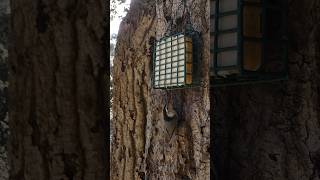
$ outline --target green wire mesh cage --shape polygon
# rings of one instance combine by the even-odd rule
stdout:
[[[287,79],[287,28],[286,24],[287,20],[287,0],[215,0],[210,2],[211,9],[210,14],[211,57],[210,64],[211,86],[217,86],[234,85],[238,84],[282,80]]]
[[[201,45],[199,39],[199,33],[192,30],[187,31],[178,33],[163,37],[155,43],[153,57],[153,87],[156,89],[166,89],[185,88],[192,87],[200,85],[200,74],[199,69],[200,65],[201,53],[199,52]]]

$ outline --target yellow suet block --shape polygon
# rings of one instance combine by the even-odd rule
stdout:
[[[262,37],[261,16],[261,7],[244,6],[243,13],[243,32],[244,36],[249,37],[261,38]]]
[[[244,42],[244,56],[243,65],[244,69],[250,71],[254,71],[258,70],[261,65],[261,59],[262,47],[260,42]]]

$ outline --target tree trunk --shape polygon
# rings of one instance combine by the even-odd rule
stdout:
[[[106,76],[106,62],[107,55],[105,47],[106,33],[103,27],[106,10],[104,1],[87,2],[83,0],[75,1],[15,0],[10,3],[12,8],[9,54],[9,110],[9,125],[10,129],[9,146],[10,179],[15,180],[82,179],[90,180],[107,178],[106,165],[107,144],[106,137],[106,119],[107,115],[105,103],[106,84],[104,80]]]
[[[320,18],[320,1],[316,0],[303,1],[295,0],[289,0],[289,77],[288,81],[263,84],[257,84],[213,89],[212,94],[215,98],[212,108],[214,108],[213,134],[214,160],[217,174],[220,180],[291,180],[320,180],[320,119],[319,115],[320,79],[320,28],[319,24]]]
[[[8,36],[9,14],[10,13],[9,8],[9,0],[4,0],[0,2],[0,180],[4,180],[8,179],[8,170],[7,149],[7,145],[6,147],[8,136],[8,112],[7,97],[8,77],[8,70],[7,66],[8,56],[8,50],[7,48],[8,44],[7,40]]]
[[[131,3],[130,11],[122,22],[118,36],[113,71],[113,117],[114,137],[112,141],[111,179],[117,180],[122,179],[126,180],[133,179],[209,179],[210,160],[209,151],[210,132],[209,113],[210,104],[209,99],[208,77],[209,43],[209,16],[209,1],[204,0],[194,1],[186,1],[191,13],[191,20],[195,29],[202,33],[204,47],[202,52],[204,61],[201,69],[203,83],[202,87],[187,89],[171,90],[174,101],[174,106],[181,112],[179,121],[171,124],[164,121],[163,112],[166,96],[166,91],[153,89],[151,84],[152,70],[152,57],[147,54],[152,38],[159,38],[164,35],[167,24],[165,18],[171,17],[176,24],[182,16],[184,11],[179,4],[183,2],[178,0],[168,1],[152,1],[136,0]],[[177,25],[177,29],[184,27]]]

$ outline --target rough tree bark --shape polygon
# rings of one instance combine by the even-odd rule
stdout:
[[[9,54],[9,124],[10,128],[9,147],[10,179],[15,180],[82,179],[90,180],[107,178],[107,136],[105,131],[107,114],[105,103],[106,84],[104,80],[107,68],[106,64],[107,54],[105,47],[106,35],[104,24],[106,9],[105,1],[87,1],[83,0],[73,1],[26,0],[12,0],[11,4],[12,16],[11,15]]]
[[[289,81],[266,84],[260,84],[214,89],[211,93],[215,98],[212,107],[214,111],[213,134],[214,162],[219,179],[224,180],[307,180],[320,180],[320,174],[320,103],[320,35],[320,1],[316,0],[303,1],[295,0],[289,0],[289,42],[290,46],[289,53]]]
[[[150,46],[149,41],[152,41],[152,37],[159,38],[164,35],[167,24],[166,19],[173,19],[176,24],[183,15],[183,10],[180,5],[183,1],[175,0],[160,1],[134,0],[131,4],[130,10],[122,22],[118,36],[113,71],[114,84],[113,95],[113,117],[114,137],[112,141],[111,179],[117,180],[122,179],[126,180],[133,179],[209,179],[210,158],[209,153],[210,126],[209,119],[209,110],[210,106],[208,85],[209,33],[209,0],[199,0],[195,1],[187,0],[187,5],[190,9],[194,28],[202,33],[204,47],[202,52],[204,61],[202,66],[203,86],[200,88],[176,90],[172,91],[176,108],[181,111],[181,120],[172,135],[166,131],[172,126],[164,122],[163,115],[166,94],[165,90],[156,90],[152,88],[151,82],[152,64],[151,56],[146,55]],[[179,24],[177,28],[183,28]]]
[[[8,70],[7,66],[8,56],[8,51],[7,47],[8,43],[7,39],[8,37],[8,29],[10,12],[9,7],[9,0],[4,0],[0,2],[0,180],[4,180],[8,179],[8,167],[7,154],[7,150],[8,128],[8,115],[7,98],[8,76]]]

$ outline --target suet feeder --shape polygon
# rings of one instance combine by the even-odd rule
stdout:
[[[195,31],[191,28],[187,28],[184,32],[175,33],[168,36],[163,37],[155,43],[153,59],[153,87],[156,89],[166,89],[185,88],[194,86],[199,85],[199,81],[200,75],[199,70],[200,52],[199,47],[200,49],[199,33]]]
[[[263,81],[283,80],[287,78],[287,29],[286,25],[287,17],[287,4],[286,0],[216,0],[211,2],[210,18],[210,37],[211,49],[210,64],[210,73],[212,86],[219,86],[232,85]]]

